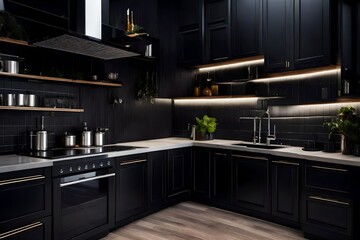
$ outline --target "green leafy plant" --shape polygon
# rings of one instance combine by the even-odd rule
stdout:
[[[196,118],[197,124],[196,128],[199,132],[204,133],[214,133],[216,130],[218,123],[216,122],[217,120],[216,118],[207,116],[208,115],[204,115],[201,119],[197,117]]]
[[[338,111],[338,118],[329,122],[324,122],[323,125],[329,128],[329,139],[330,141],[332,135],[335,134],[341,134],[352,139],[356,139],[360,138],[359,134],[360,132],[360,126],[356,118],[356,110],[354,107],[350,106],[345,106],[347,107],[341,107]]]
[[[338,110],[338,114],[341,115],[352,115],[356,114],[356,109],[354,107],[350,106],[345,106],[347,107],[342,107]]]

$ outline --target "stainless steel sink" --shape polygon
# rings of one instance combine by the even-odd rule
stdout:
[[[233,145],[246,147],[253,148],[270,149],[274,149],[285,148],[285,146],[277,145],[270,145],[260,144],[244,143],[239,143],[237,144],[231,144]]]

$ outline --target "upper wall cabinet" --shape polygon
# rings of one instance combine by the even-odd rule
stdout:
[[[252,56],[261,54],[262,44],[261,24],[262,12],[262,0],[232,0],[232,7],[231,13],[232,17],[231,19],[232,29],[232,57],[237,58]]]
[[[183,65],[194,65],[201,64],[203,60],[203,11],[204,13],[203,4],[203,0],[198,1],[190,0],[178,0],[178,25],[179,29],[178,44],[178,62]]]
[[[330,0],[264,0],[263,14],[264,36],[265,69],[270,72],[299,69],[326,65],[330,64]]]
[[[215,62],[230,59],[230,18],[231,0],[206,0],[205,3],[205,50],[206,62]]]

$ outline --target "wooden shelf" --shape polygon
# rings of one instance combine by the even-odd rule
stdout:
[[[0,42],[4,42],[14,44],[26,46],[35,47],[34,45],[31,45],[27,42],[22,40],[18,40],[4,37],[0,37]]]
[[[279,96],[271,97],[266,97],[251,95],[224,95],[222,96],[209,96],[191,97],[185,97],[175,98],[172,100],[191,100],[208,99],[247,99],[251,98],[256,99],[266,99],[283,98]]]
[[[13,77],[28,79],[31,79],[44,81],[63,82],[75,84],[95,85],[101,86],[118,87],[122,87],[122,84],[118,83],[99,82],[95,81],[77,80],[68,79],[64,78],[51,77],[34,75],[22,74],[13,74],[4,72],[0,72],[0,76]]]
[[[249,57],[236,59],[223,61],[222,62],[212,63],[210,64],[198,65],[194,67],[198,69],[203,68],[210,68],[217,67],[225,65],[238,64],[255,61],[262,61],[264,60],[264,56],[263,55],[259,55],[257,56]]]
[[[38,111],[55,112],[67,112],[80,113],[84,112],[84,109],[79,109],[61,108],[57,108],[39,107],[27,107],[9,106],[0,106],[0,110],[8,110],[25,111]]]

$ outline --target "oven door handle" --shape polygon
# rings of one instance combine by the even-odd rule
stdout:
[[[60,187],[64,187],[77,184],[86,182],[95,180],[100,179],[114,177],[115,175],[115,173],[109,173],[111,174],[107,174],[94,177],[83,179],[81,179],[79,180],[66,183],[62,183],[61,182]]]

